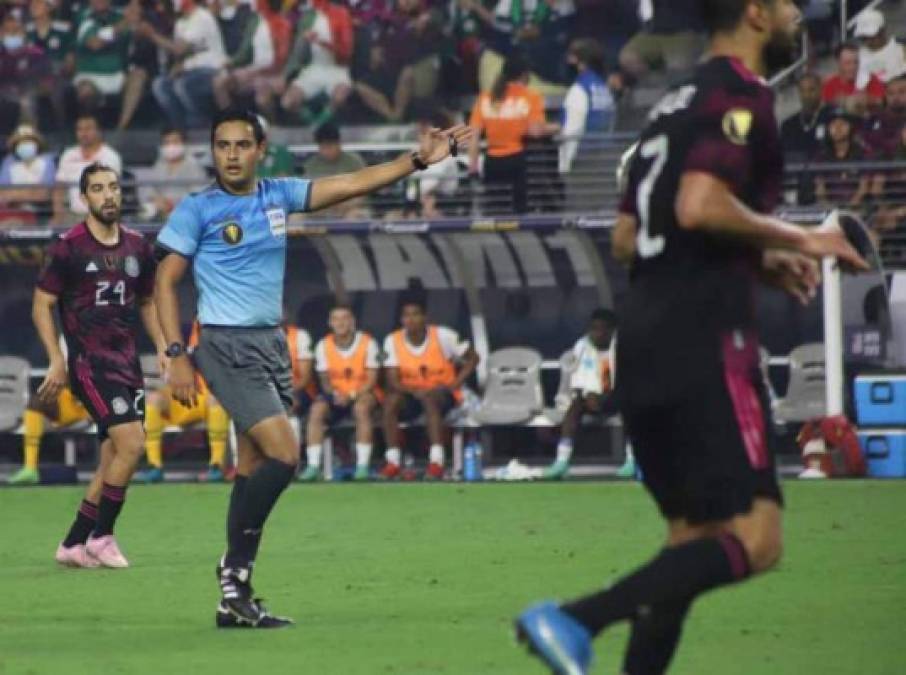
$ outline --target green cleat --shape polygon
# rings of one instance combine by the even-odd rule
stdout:
[[[164,475],[161,467],[151,466],[147,469],[136,473],[133,478],[133,482],[145,484],[162,483],[164,480]]]
[[[354,473],[353,478],[354,481],[365,481],[369,480],[370,476],[370,471],[368,465],[364,465],[360,466],[357,466]]]
[[[567,476],[570,466],[569,462],[565,460],[558,460],[545,469],[542,477],[547,480],[560,480]]]
[[[8,482],[12,485],[36,485],[39,481],[39,474],[37,469],[23,466],[23,467],[10,477]]]
[[[616,476],[620,478],[633,478],[636,474],[636,464],[633,456],[629,455],[621,467],[617,470]]]
[[[303,472],[299,474],[298,479],[301,482],[314,482],[320,480],[320,467],[313,465],[309,465]]]

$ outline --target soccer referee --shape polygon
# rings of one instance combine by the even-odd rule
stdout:
[[[466,125],[435,131],[422,139],[419,148],[393,161],[345,174],[311,181],[297,178],[255,179],[258,166],[265,156],[267,143],[260,119],[249,111],[223,111],[213,123],[211,137],[216,179],[211,186],[182,200],[157,238],[161,260],[155,284],[155,300],[171,361],[169,381],[175,399],[193,405],[196,393],[195,365],[199,368],[215,396],[227,410],[237,426],[239,463],[227,513],[227,550],[216,570],[222,595],[216,614],[216,626],[268,628],[290,625],[293,621],[270,615],[252,593],[251,574],[266,518],[297,470],[299,445],[286,413],[292,407],[291,364],[286,340],[280,327],[286,256],[286,222],[289,213],[316,211],[381,188],[441,160],[469,142],[472,133]],[[177,285],[191,265],[198,297],[198,316],[203,329],[192,363],[181,337]]]

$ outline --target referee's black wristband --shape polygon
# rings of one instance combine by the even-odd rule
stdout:
[[[413,151],[410,153],[410,157],[415,170],[419,171],[423,171],[428,168],[428,164],[422,160],[417,151]]]

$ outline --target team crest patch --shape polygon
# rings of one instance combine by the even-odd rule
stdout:
[[[126,258],[125,263],[125,271],[128,276],[133,278],[137,278],[140,273],[140,268],[138,260],[135,256],[130,255]]]
[[[732,108],[724,116],[722,122],[722,130],[728,140],[737,145],[745,145],[752,126],[753,119],[753,115],[750,110],[742,108]]]
[[[114,414],[119,415],[123,415],[127,413],[129,409],[129,405],[126,400],[121,397],[115,397],[111,402],[111,404]]]
[[[286,212],[281,208],[271,208],[266,211],[266,215],[269,223],[271,232],[274,237],[280,238],[286,235]]]
[[[243,238],[243,230],[238,223],[232,221],[225,224],[222,230],[222,236],[225,242],[231,245],[235,245],[241,242]]]

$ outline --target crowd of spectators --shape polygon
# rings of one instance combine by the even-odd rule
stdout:
[[[237,104],[255,107],[267,121],[283,126],[303,125],[313,129],[318,150],[301,164],[283,145],[271,144],[261,172],[274,177],[302,171],[312,177],[359,168],[363,159],[341,148],[341,128],[350,123],[414,123],[420,131],[466,119],[484,135],[488,151],[408,181],[394,215],[437,216],[465,173],[481,176],[487,196],[500,189],[508,195],[500,212],[530,211],[526,155],[541,147],[554,148],[555,208],[582,211],[600,208],[601,191],[588,189],[587,177],[603,159],[599,148],[582,138],[611,128],[619,98],[625,90],[660,72],[670,80],[687,74],[700,57],[704,39],[694,0],[81,0],[0,0],[0,124],[8,146],[0,171],[1,210],[26,208],[61,225],[83,215],[78,196],[54,185],[73,181],[81,167],[98,158],[141,179],[126,201],[142,219],[161,221],[182,196],[210,177],[187,147],[191,130],[206,127],[213,112]],[[823,79],[809,71],[798,82],[801,110],[782,122],[782,141],[790,160],[808,165],[794,194],[798,203],[841,202],[870,212],[880,227],[893,228],[905,215],[880,204],[895,193],[902,199],[904,173],[885,169],[866,174],[853,163],[902,158],[906,94],[906,51],[876,9],[858,14],[852,38],[836,49],[837,72]],[[117,151],[103,142],[104,132],[146,126],[162,133],[157,159],[152,167],[125,167]],[[822,0],[809,0],[805,7],[811,33],[836,17]],[[322,216],[374,217],[368,204],[359,200]],[[47,148],[45,133],[75,131],[76,144],[69,148]],[[559,92],[562,104],[557,124],[545,108],[544,92]]]
[[[809,71],[798,80],[800,110],[782,122],[781,139],[788,160],[805,170],[792,172],[799,177],[794,199],[801,204],[843,205],[862,213],[879,232],[906,226],[906,210],[895,205],[906,197],[906,172],[891,165],[906,157],[906,47],[888,32],[883,13],[870,8],[857,16],[853,34],[856,41],[842,43],[836,50],[836,71],[823,79]]]
[[[413,121],[414,102],[476,94],[483,79],[489,89],[504,61],[514,50],[525,54],[539,85],[561,93],[574,77],[565,55],[571,40],[586,36],[608,52],[611,66],[616,66],[616,54],[632,33],[633,19],[618,39],[594,27],[608,5],[640,22],[636,0],[187,0],[0,0],[2,16],[0,51],[0,111],[9,133],[21,121],[49,131],[67,129],[66,120],[81,112],[99,113],[107,129],[165,125],[185,129],[205,126],[214,111],[239,102],[253,105],[268,119],[281,125],[319,125],[327,121],[371,123]]]

